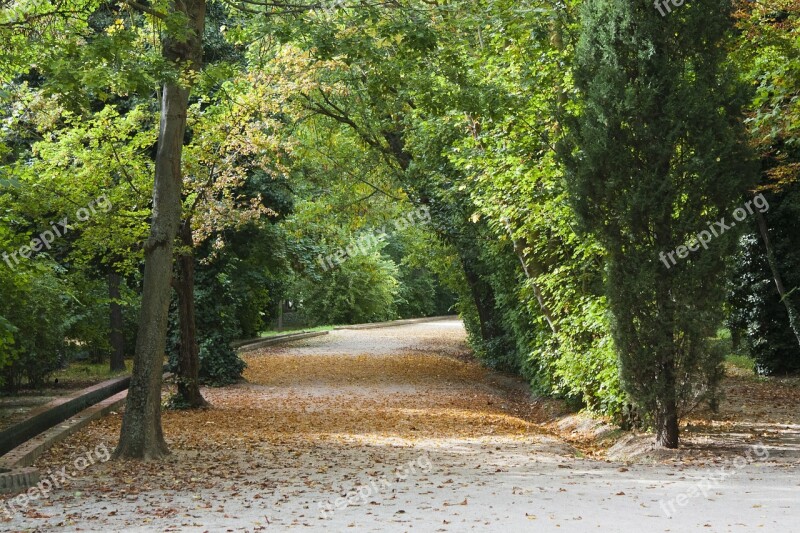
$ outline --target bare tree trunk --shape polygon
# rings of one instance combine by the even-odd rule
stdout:
[[[662,392],[659,399],[656,416],[656,426],[657,436],[656,441],[659,446],[671,449],[676,449],[679,445],[679,425],[676,400],[675,396],[676,386],[674,363],[674,359],[670,358],[663,362],[659,370],[660,389]]]
[[[111,347],[110,368],[111,372],[125,370],[124,353],[124,338],[123,331],[124,325],[123,320],[122,307],[119,301],[121,296],[120,292],[121,276],[112,268],[108,276],[108,283],[110,303],[110,341]]]
[[[161,457],[169,453],[161,428],[161,391],[173,262],[173,247],[181,217],[181,193],[182,185],[181,162],[187,115],[189,88],[172,81],[164,83],[155,170],[153,209],[150,235],[145,245],[145,265],[142,302],[133,371],[121,431],[119,444],[114,455],[118,458],[148,459]],[[162,54],[167,61],[183,68],[199,69],[202,61],[202,43],[205,15],[205,0],[173,0],[171,7],[174,13],[185,15],[188,22],[187,32],[179,42],[169,35],[162,43]]]
[[[493,319],[494,307],[494,296],[488,284],[483,281],[479,275],[474,269],[472,263],[458,250],[461,260],[466,282],[469,287],[475,303],[479,320],[482,340],[488,342],[498,337],[497,326]]]
[[[757,210],[756,215],[761,236],[765,246],[767,259],[778,292],[782,302],[786,308],[789,319],[789,324],[796,337],[799,345],[800,343],[800,326],[797,313],[786,292],[778,266],[777,260],[769,238],[768,227],[763,213]]]
[[[180,327],[180,345],[177,375],[177,382],[178,388],[174,404],[182,407],[193,408],[205,408],[208,404],[201,394],[199,384],[199,350],[196,332],[194,288],[194,257],[192,251],[193,243],[191,227],[191,215],[182,224],[180,234],[182,249],[178,255],[177,262],[178,276],[176,282],[176,290],[178,298],[179,321]]]
[[[656,393],[654,420],[656,433],[656,445],[670,449],[676,449],[679,445],[679,422],[677,400],[676,359],[675,324],[674,320],[675,309],[671,291],[674,282],[669,271],[658,267],[658,274],[655,279],[656,302],[661,330],[661,338],[654,348],[658,354],[654,384]],[[666,210],[657,226],[656,241],[658,249],[667,249],[672,242],[672,234],[671,215]],[[667,174],[666,167],[663,175]]]

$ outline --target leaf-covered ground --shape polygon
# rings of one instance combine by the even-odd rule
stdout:
[[[36,463],[44,474],[64,468],[73,478],[46,498],[16,511],[6,525],[9,530],[280,531],[286,530],[447,531],[545,530],[578,531],[613,525],[615,530],[640,531],[646,521],[652,530],[679,530],[709,525],[720,530],[779,526],[799,519],[797,506],[785,503],[800,494],[796,473],[769,463],[749,463],[728,480],[747,487],[693,500],[677,513],[670,513],[669,499],[689,490],[706,471],[678,466],[625,465],[581,458],[581,452],[541,428],[553,415],[552,403],[531,403],[513,381],[466,361],[463,329],[457,321],[446,321],[374,330],[348,331],[248,354],[246,382],[228,388],[203,390],[213,408],[195,412],[164,412],[163,426],[173,454],[163,463],[105,462],[97,450],[111,450],[117,441],[121,415],[110,415],[50,450]],[[94,464],[79,470],[77,459],[94,451]]]
[[[687,417],[684,438],[687,445],[692,447],[696,455],[724,456],[730,449],[738,446],[762,443],[769,447],[773,459],[787,465],[800,465],[800,378],[764,378],[755,376],[748,372],[737,371],[736,367],[727,367],[728,376],[722,383],[723,400],[720,404],[719,410],[715,413],[705,408]]]
[[[763,445],[769,449],[769,461],[783,468],[796,469],[800,466],[800,378],[769,378],[755,376],[752,371],[746,371],[726,363],[726,375],[721,384],[719,409],[713,413],[705,402],[681,418],[681,447],[677,450],[655,449],[653,435],[610,430],[609,426],[586,414],[559,415],[545,426],[591,456],[633,462],[714,467],[741,456],[754,447]]]

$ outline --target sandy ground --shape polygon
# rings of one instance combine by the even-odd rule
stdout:
[[[771,439],[763,448],[751,434],[703,468],[674,460],[665,464],[635,465],[587,459],[579,450],[542,429],[551,415],[503,378],[465,361],[464,330],[458,321],[442,321],[381,329],[334,332],[330,335],[248,354],[247,384],[203,391],[213,408],[202,412],[164,413],[164,432],[174,454],[160,463],[105,462],[105,451],[115,445],[120,423],[119,413],[105,418],[46,453],[37,463],[44,476],[62,469],[74,479],[62,482],[45,497],[10,510],[0,530],[67,531],[509,531],[793,531],[800,522],[800,477],[794,461],[780,460],[796,443]]]

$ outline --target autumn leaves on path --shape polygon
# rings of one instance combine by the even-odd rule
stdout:
[[[370,502],[341,502],[341,497],[371,482],[375,493],[387,489],[394,499],[398,490],[414,490],[414,483],[388,490],[387,480],[399,481],[404,466],[416,464],[417,474],[425,473],[418,462],[434,461],[438,451],[445,450],[467,456],[508,445],[567,457],[572,455],[570,448],[543,434],[535,424],[538,414],[523,390],[497,386],[495,375],[469,360],[463,325],[455,320],[359,331],[343,330],[324,336],[247,354],[246,382],[229,387],[202,391],[213,407],[200,411],[164,411],[163,418],[164,433],[173,453],[164,463],[141,464],[129,463],[96,465],[91,474],[70,483],[80,491],[55,497],[85,508],[58,518],[46,501],[30,515],[53,525],[75,525],[100,521],[111,527],[130,527],[150,523],[161,528],[165,520],[179,528],[207,526],[210,522],[224,524],[232,507],[245,509],[261,506],[252,522],[260,524],[337,520],[325,511],[330,506],[335,512]],[[115,446],[122,416],[114,413],[50,451],[38,465],[68,464],[72,456],[99,443]],[[282,517],[279,508],[300,502],[307,510]],[[320,493],[315,498],[289,499],[288,493],[302,494],[312,488]],[[125,517],[119,508],[133,505],[142,518]],[[206,515],[202,520],[193,519],[192,508]],[[86,498],[96,496],[101,502],[86,506]],[[487,461],[478,458],[469,468],[478,468]],[[187,504],[175,491],[192,495]]]
[[[203,443],[224,445],[234,438],[237,445],[254,446],[267,442],[295,445],[305,444],[322,445],[326,443],[380,445],[390,442],[411,445],[419,439],[479,438],[492,436],[510,439],[536,440],[541,437],[532,419],[533,413],[525,395],[493,388],[489,383],[491,374],[475,363],[465,363],[453,357],[466,352],[460,323],[453,321],[424,324],[413,328],[400,327],[362,331],[336,331],[332,335],[256,352],[247,357],[246,383],[220,390],[204,391],[214,407],[210,410],[192,413],[168,413],[165,417],[165,428],[168,440],[182,447],[192,440],[195,427],[203,427]]]
[[[216,407],[232,412],[258,406],[265,411],[260,426],[275,437],[320,442],[330,441],[367,444],[402,442],[410,445],[420,439],[477,438],[491,435],[511,439],[534,439],[540,434],[529,418],[533,415],[524,395],[513,398],[506,392],[491,387],[488,383],[489,374],[475,363],[467,364],[452,357],[460,349],[464,350],[462,330],[449,323],[428,324],[432,340],[440,344],[439,354],[429,348],[415,349],[415,345],[426,346],[426,336],[408,335],[404,327],[375,330],[368,334],[363,331],[340,331],[332,339],[320,338],[299,347],[274,348],[249,358],[246,376],[249,384],[228,391],[213,402]]]
[[[229,387],[202,391],[213,407],[203,411],[163,413],[164,432],[173,453],[164,462],[97,462],[78,472],[50,493],[1,524],[6,530],[67,531],[377,531],[381,532],[544,531],[584,531],[610,528],[615,531],[716,531],[787,530],[800,519],[795,509],[800,487],[793,469],[756,460],[728,472],[725,482],[709,492],[706,480],[719,475],[719,466],[616,464],[586,459],[570,446],[543,432],[539,423],[548,420],[541,402],[530,402],[524,382],[483,369],[470,358],[462,324],[456,321],[438,321],[383,329],[338,331],[326,336],[248,354],[245,382]],[[98,421],[46,453],[36,464],[43,473],[69,468],[89,450],[116,445],[121,417],[117,413]]]

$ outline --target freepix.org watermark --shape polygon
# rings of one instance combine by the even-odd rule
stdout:
[[[64,465],[56,470],[48,467],[46,476],[35,486],[9,500],[0,501],[0,516],[10,520],[17,512],[25,512],[33,501],[48,499],[53,489],[61,489],[67,481],[77,479],[79,474],[95,463],[105,463],[111,458],[110,451],[103,442],[95,447],[76,457],[72,463],[72,469],[68,470],[68,466]]]
[[[735,226],[737,222],[742,222],[755,213],[754,207],[761,213],[767,212],[770,207],[766,199],[763,194],[759,194],[752,199],[745,203],[744,207],[737,208],[733,213],[734,222],[727,223],[724,217],[720,220],[709,224],[707,229],[698,233],[695,238],[685,245],[681,245],[671,252],[660,252],[659,257],[660,259],[668,269],[677,264],[676,255],[678,259],[685,259],[689,256],[690,252],[696,252],[702,247],[707,250],[710,242]]]
[[[370,499],[391,488],[394,484],[384,476],[380,478],[371,478],[369,483],[351,491],[333,501],[318,502],[317,506],[323,519],[328,518],[337,510],[346,508],[351,505],[361,504],[366,505]],[[416,459],[396,468],[393,476],[400,481],[405,481],[412,476],[430,472],[433,465],[428,454],[424,453]]]
[[[663,18],[668,13],[672,13],[672,6],[677,7],[682,7],[685,3],[689,3],[692,0],[655,0],[654,5]]]
[[[2,255],[3,260],[8,267],[14,269],[20,262],[20,258],[25,259],[30,259],[32,255],[45,249],[50,250],[57,237],[61,238],[74,228],[69,222],[69,217],[65,217],[57,222],[51,222],[51,228],[39,234],[39,236],[31,240],[29,244],[21,247],[16,251],[12,253],[3,252]],[[98,209],[106,212],[110,211],[113,206],[109,200],[105,195],[101,195],[97,199],[92,201],[85,207],[79,208],[74,215],[78,222],[84,222],[88,220],[97,213]]]
[[[756,461],[766,461],[770,456],[769,451],[762,442],[748,448],[745,454],[728,461],[714,473],[702,477],[688,490],[667,501],[660,500],[660,507],[666,517],[671,518],[676,512],[676,507],[685,507],[690,500],[701,495],[706,498],[710,496],[712,489],[717,489],[727,478],[735,475],[746,466]]]
[[[350,258],[367,255],[383,240],[388,237],[390,231],[401,231],[418,224],[428,224],[431,219],[430,211],[426,205],[391,222],[393,229],[387,226],[377,232],[365,234],[351,242],[347,247],[340,248],[334,253],[327,256],[319,255],[317,260],[324,273],[342,264]]]

